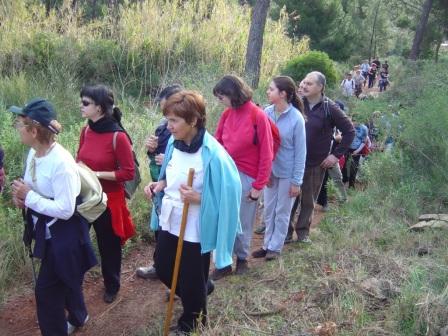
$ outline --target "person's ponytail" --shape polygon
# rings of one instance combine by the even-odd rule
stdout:
[[[294,92],[291,96],[291,100],[290,102],[294,107],[300,111],[304,119],[306,120],[306,117],[304,105],[302,99],[298,96],[296,92],[294,90]]]
[[[122,113],[120,109],[116,106],[113,106],[112,112],[112,116],[121,126]]]

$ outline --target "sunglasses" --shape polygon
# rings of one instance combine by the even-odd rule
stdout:
[[[82,100],[81,103],[84,107],[86,107],[90,105],[91,104],[92,104],[94,103],[86,100]]]

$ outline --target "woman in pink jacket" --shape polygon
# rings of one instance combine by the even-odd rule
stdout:
[[[273,157],[273,140],[271,128],[267,115],[252,100],[252,90],[242,79],[234,75],[226,75],[214,86],[213,93],[226,108],[219,120],[215,134],[216,139],[221,143],[235,162],[239,173],[242,185],[242,196],[240,210],[240,218],[242,230],[237,236],[234,247],[234,253],[237,257],[236,270],[237,275],[248,271],[247,258],[250,252],[250,245],[258,201],[263,189],[268,182],[271,172]],[[232,266],[227,267],[215,270],[211,278],[217,280],[232,273]]]

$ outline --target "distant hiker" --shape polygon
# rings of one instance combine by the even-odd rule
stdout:
[[[303,96],[303,80],[298,84],[297,88],[297,92],[296,90],[297,96],[301,99]]]
[[[360,67],[361,73],[365,80],[364,81],[363,86],[365,86],[367,77],[369,72],[370,67],[368,61],[369,60],[364,60]]]
[[[377,67],[375,63],[372,63],[372,64],[369,70],[368,75],[368,88],[372,88],[374,85],[377,72]]]
[[[369,138],[372,144],[372,149],[375,150],[379,150],[382,148],[381,147],[379,143],[379,136],[380,132],[379,123],[381,119],[381,112],[379,111],[374,111],[371,116],[366,126],[368,127],[369,133]]]
[[[358,117],[356,115],[352,115],[350,118],[353,124],[355,131],[355,137],[350,145],[350,149],[346,155],[345,165],[342,171],[343,175],[343,182],[349,182],[349,188],[355,188],[356,176],[358,171],[360,159],[362,154],[362,150],[368,141],[368,128],[357,120]]]
[[[264,258],[268,260],[276,259],[281,253],[288,230],[291,211],[295,198],[299,196],[303,179],[306,155],[305,121],[302,115],[304,109],[302,101],[297,95],[295,83],[290,77],[280,76],[272,80],[267,91],[268,100],[272,104],[264,110],[275,123],[279,129],[281,141],[280,148],[273,163],[269,182],[264,190],[264,220],[266,227],[263,247],[251,253],[254,258]]]
[[[194,91],[181,91],[169,96],[163,107],[163,113],[168,121],[168,130],[173,134],[168,143],[158,182],[152,182],[143,189],[148,199],[153,199],[156,210],[156,219],[161,229],[158,235],[155,257],[155,266],[159,279],[170,289],[182,216],[184,200],[190,203],[185,233],[176,293],[181,299],[183,310],[177,324],[178,332],[189,333],[206,323],[207,315],[207,289],[210,261],[210,252],[215,250],[216,266],[222,269],[232,264],[232,252],[237,232],[240,228],[239,213],[241,194],[241,185],[236,165],[223,147],[205,129],[206,115],[204,98]],[[194,168],[195,172],[192,187],[187,186],[187,177],[189,168]]]
[[[326,78],[322,73],[315,71],[310,73],[305,77],[303,90],[305,113],[307,120],[305,125],[306,129],[307,151],[306,163],[303,181],[301,191],[301,196],[296,198],[291,214],[291,220],[286,242],[292,241],[293,228],[295,229],[299,242],[310,243],[309,232],[313,215],[314,205],[320,190],[326,169],[331,167],[338,163],[340,157],[345,154],[354,137],[354,130],[350,121],[338,105],[327,98],[324,94],[326,83]],[[342,132],[342,139],[340,145],[330,153],[331,142],[334,126]],[[300,203],[300,211],[298,219],[294,224],[294,215]]]
[[[362,92],[363,83],[365,82],[365,77],[362,75],[360,70],[357,70],[353,79],[355,84],[355,86],[354,93],[357,98],[359,98],[359,96]]]
[[[0,147],[0,192],[2,191],[5,184],[5,181],[6,179],[3,165],[4,153],[4,152],[1,146]]]
[[[164,117],[162,121],[155,131],[155,135],[150,135],[147,139],[145,143],[149,160],[150,175],[153,182],[158,181],[161,166],[163,162],[164,155],[168,141],[171,135],[171,134],[168,128],[168,121]],[[159,93],[157,100],[161,109],[163,110],[166,100],[172,95],[182,90],[181,86],[177,84],[168,86]],[[136,271],[136,276],[146,279],[157,279],[157,275],[155,267],[152,265],[150,266],[138,267]],[[156,244],[158,239],[159,228],[155,225],[154,231]],[[150,221],[154,220],[156,216],[154,207],[153,206]],[[153,259],[155,259],[155,255],[153,255]]]
[[[346,73],[345,77],[341,83],[340,86],[342,89],[342,93],[345,97],[349,97],[353,96],[355,88],[355,82],[352,78],[352,74],[350,73]]]
[[[82,128],[76,160],[82,162],[95,172],[108,198],[107,208],[101,216],[93,222],[101,258],[101,267],[105,289],[103,297],[104,302],[111,303],[115,300],[120,287],[120,282],[122,251],[122,247],[127,240],[135,234],[135,228],[125,199],[124,182],[133,179],[135,170],[131,141],[121,123],[122,114],[119,108],[115,106],[113,92],[104,85],[97,85],[83,87],[80,93],[81,102],[80,107],[82,117],[88,119],[88,125]]]
[[[388,73],[389,65],[387,59],[383,64],[382,66]]]
[[[378,58],[376,58],[371,62],[374,64],[375,64],[377,69],[380,69],[381,65],[381,63]]]
[[[328,211],[329,209],[328,203],[327,186],[328,179],[331,178],[338,191],[338,198],[341,203],[345,202],[347,199],[347,195],[345,186],[343,180],[340,163],[339,162],[334,165],[326,170],[325,176],[316,202],[317,204],[321,205],[323,211]],[[342,136],[340,131],[336,129],[334,132],[333,137],[331,151],[332,153],[342,140]],[[345,105],[341,101],[337,100],[335,102],[339,106],[342,111],[345,111]]]
[[[379,75],[379,88],[380,92],[381,92],[385,91],[389,83],[389,76],[388,72],[385,67],[383,67],[380,72]]]
[[[264,187],[268,183],[274,157],[273,148],[273,139],[271,127],[266,113],[252,102],[252,90],[242,79],[234,75],[226,75],[214,86],[213,93],[226,108],[220,118],[216,128],[215,137],[224,147],[235,162],[239,173],[242,185],[242,192],[240,212],[240,218],[243,231],[237,235],[234,248],[234,252],[237,258],[236,263],[236,274],[242,274],[248,271],[247,257],[249,256],[252,233],[259,198]],[[216,280],[231,274],[232,268],[230,264],[225,267],[215,269],[212,276]]]
[[[26,167],[23,179],[16,179],[12,185],[12,195],[15,206],[26,210],[26,222],[30,239],[25,243],[31,245],[31,235],[35,240],[33,256],[42,260],[35,288],[38,321],[42,335],[67,335],[73,333],[77,327],[83,326],[89,318],[84,301],[82,285],[85,272],[97,263],[90,239],[88,222],[74,211],[81,186],[76,163],[71,154],[54,140],[62,126],[57,122],[54,107],[49,101],[38,98],[30,101],[22,108],[12,106],[9,110],[17,115],[15,126],[23,144],[31,147],[26,162]]]

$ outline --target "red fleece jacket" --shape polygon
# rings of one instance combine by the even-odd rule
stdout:
[[[116,181],[112,181],[99,179],[105,193],[123,190],[123,182],[132,179],[134,175],[134,163],[131,144],[129,140],[124,132],[118,132],[116,142],[116,149],[113,148],[113,132],[103,133],[95,133],[90,127],[86,133],[84,127],[81,132],[79,148],[77,154],[76,161],[85,163],[88,167],[94,171],[115,171]]]
[[[273,140],[270,126],[267,115],[251,101],[249,101],[237,108],[230,108],[224,111],[218,123],[215,135],[216,139],[221,143],[235,162],[238,170],[255,179],[252,185],[253,188],[260,190],[266,185],[269,179],[271,172],[273,157]],[[254,144],[254,139],[255,131],[251,113],[252,109],[256,109],[256,119],[258,144]]]

